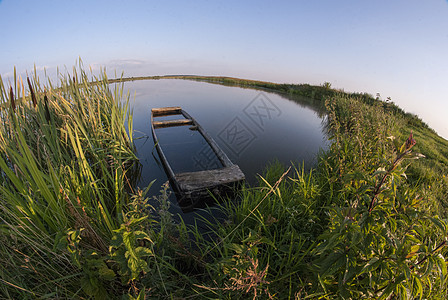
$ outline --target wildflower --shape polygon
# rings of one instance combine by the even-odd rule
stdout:
[[[416,143],[415,139],[413,137],[413,132],[411,131],[410,135],[406,141],[406,150],[408,150],[412,148]]]

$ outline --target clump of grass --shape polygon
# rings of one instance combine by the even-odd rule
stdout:
[[[6,285],[4,292],[10,295],[38,297],[53,294],[48,292],[53,290],[54,295],[77,295],[77,289],[68,288],[81,276],[77,262],[82,258],[77,258],[72,246],[79,241],[84,247],[103,254],[107,253],[109,244],[114,232],[123,221],[123,209],[129,202],[128,191],[132,191],[139,165],[132,139],[126,128],[126,124],[132,130],[132,118],[127,101],[122,102],[122,89],[118,88],[112,93],[109,88],[106,76],[89,79],[86,72],[73,70],[73,77],[62,77],[59,88],[52,88],[51,82],[48,86],[41,86],[38,77],[26,78],[27,87],[21,78],[14,76],[14,85],[8,88],[0,79],[0,160],[1,174],[0,179],[1,239],[9,242],[2,246],[2,266],[11,266],[2,270],[2,279]],[[97,84],[90,84],[93,79]]]

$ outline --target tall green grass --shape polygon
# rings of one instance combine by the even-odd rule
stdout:
[[[126,128],[132,129],[132,117],[127,100],[122,102],[122,88],[118,87],[112,92],[109,88],[106,76],[89,78],[85,72],[73,70],[73,74],[61,78],[57,89],[50,84],[43,87],[36,76],[25,80],[14,76],[14,84],[8,88],[0,79],[1,108],[0,115],[0,165],[1,169],[0,184],[0,209],[2,252],[2,289],[8,296],[12,286],[17,288],[13,291],[23,296],[39,296],[39,290],[43,293],[53,289],[55,294],[69,292],[75,295],[79,287],[72,289],[65,286],[80,275],[70,251],[70,237],[79,239],[84,246],[99,253],[107,253],[109,244],[114,232],[123,222],[123,209],[131,200],[127,192],[133,190],[139,167],[132,139]],[[62,249],[68,242],[68,248]],[[93,79],[97,84],[90,84]]]

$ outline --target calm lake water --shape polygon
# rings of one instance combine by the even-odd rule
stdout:
[[[134,119],[134,136],[139,158],[142,164],[142,172],[139,186],[145,188],[152,180],[156,180],[151,194],[156,195],[161,185],[168,180],[155,149],[151,133],[150,114],[153,107],[180,106],[199,122],[202,126],[224,151],[232,161],[239,166],[246,176],[246,181],[250,184],[255,184],[258,174],[262,174],[267,163],[277,160],[286,165],[304,162],[306,167],[312,166],[316,161],[316,156],[321,148],[327,148],[327,140],[323,128],[323,112],[312,105],[312,99],[290,99],[275,93],[251,89],[246,89],[185,80],[164,79],[160,80],[144,80],[125,83],[125,89],[130,92]],[[157,134],[162,148],[175,172],[180,172],[216,168],[219,162],[210,158],[210,152],[203,140],[196,131],[191,131],[188,126],[171,128],[157,129]],[[176,199],[172,194],[171,201],[171,209],[174,214],[183,214],[177,204]],[[183,217],[186,222],[193,217],[185,213]],[[174,115],[174,120],[180,117]],[[165,119],[173,119],[172,116]]]

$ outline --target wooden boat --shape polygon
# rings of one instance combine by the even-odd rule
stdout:
[[[229,194],[240,184],[244,181],[245,176],[238,166],[232,163],[227,156],[196,120],[180,107],[165,107],[161,108],[153,108],[151,112],[151,119],[152,133],[157,151],[163,166],[170,180],[170,182],[177,196],[179,204],[182,208],[194,208],[195,204],[200,200],[212,196],[218,197]],[[169,163],[162,149],[156,134],[156,130],[160,128],[174,127],[177,126],[192,126],[191,129],[197,130],[202,136],[211,148],[216,156],[222,164],[223,168],[191,172],[175,173]],[[179,115],[184,118],[173,120],[155,121],[156,117],[172,116],[170,115]]]

